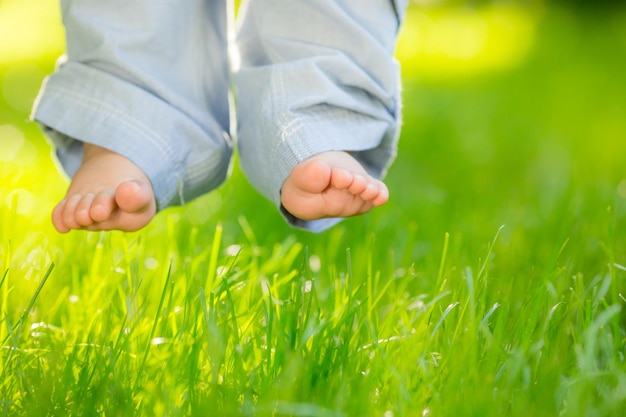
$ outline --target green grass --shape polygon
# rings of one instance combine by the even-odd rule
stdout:
[[[56,172],[37,128],[26,122],[29,101],[14,93],[17,78],[32,100],[41,76],[53,66],[53,54],[1,67],[0,129],[5,155],[20,147],[16,158],[0,158],[0,416],[139,415],[302,416],[621,416],[626,413],[625,318],[626,276],[626,86],[626,10],[589,14],[557,9],[531,13],[532,45],[512,64],[487,65],[458,61],[458,71],[437,72],[438,60],[422,56],[405,60],[404,127],[399,156],[387,179],[393,197],[388,205],[316,236],[286,227],[274,208],[251,189],[236,166],[226,185],[184,208],[167,209],[145,230],[135,234],[74,232],[68,235],[55,234],[47,218],[53,204],[64,192],[65,183]]]

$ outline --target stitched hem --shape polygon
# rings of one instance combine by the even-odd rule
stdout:
[[[230,156],[230,145],[222,137],[211,139],[209,134],[182,113],[153,95],[131,84],[100,71],[77,63],[69,63],[47,79],[36,102],[32,118],[42,124],[45,132],[55,146],[59,161],[68,175],[72,176],[82,160],[82,141],[107,148],[131,160],[145,172],[152,184],[159,209],[182,203],[218,185],[225,178]],[[207,147],[205,152],[197,152],[188,146],[186,140],[192,137]]]

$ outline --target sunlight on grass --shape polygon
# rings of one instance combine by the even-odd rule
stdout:
[[[49,230],[49,213],[55,200],[59,198],[64,187],[62,177],[58,174],[50,154],[50,148],[44,142],[36,124],[28,122],[28,116],[41,83],[57,57],[64,51],[64,37],[60,17],[59,3],[47,0],[3,0],[0,5],[0,88],[0,139],[2,148],[0,154],[0,213],[5,220],[13,216],[13,224],[5,226],[12,231],[20,228],[32,229],[36,226],[44,230]],[[13,241],[21,241],[15,236]]]
[[[55,167],[46,145],[36,146],[34,141],[26,139],[26,134],[33,135],[34,125],[29,129],[20,129],[15,125],[6,125],[0,125],[0,139],[2,143],[2,151],[0,155],[0,213],[6,216],[9,212],[18,217],[28,224],[34,224],[49,223],[49,211],[53,206],[53,201],[58,198],[64,187],[62,179]]]
[[[30,104],[46,71],[51,70],[62,43],[56,38],[48,50],[27,48],[39,36],[59,30],[56,1],[0,0],[0,64],[0,416],[69,415],[151,416],[158,415],[288,416],[314,417],[513,416],[613,417],[626,415],[625,315],[626,307],[626,211],[625,136],[626,11],[590,17],[575,10],[557,9],[544,15],[511,6],[492,6],[475,9],[411,9],[397,55],[405,63],[404,122],[401,150],[387,180],[393,195],[389,203],[371,214],[346,221],[318,236],[286,227],[273,206],[254,193],[237,168],[224,186],[182,208],[165,209],[148,228],[136,233],[55,233],[48,216],[66,186],[36,125],[27,121]],[[27,34],[34,21],[42,26]]]
[[[513,5],[505,6],[492,5],[479,8],[454,8],[421,9],[417,7],[409,9],[406,22],[397,49],[397,56],[404,65],[404,73],[408,76],[421,76],[431,78],[445,78],[453,76],[464,76],[506,69],[516,65],[524,59],[533,45],[535,28],[538,17],[528,9]]]

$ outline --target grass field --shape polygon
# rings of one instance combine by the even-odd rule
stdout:
[[[39,85],[63,47],[55,4],[38,0],[6,0],[0,6],[0,415],[6,416],[359,416],[626,416],[626,9],[578,12],[559,8],[454,10],[412,9],[397,52],[404,65],[404,125],[399,156],[388,177],[392,200],[386,206],[317,235],[291,229],[248,184],[235,164],[231,179],[216,191],[182,208],[165,209],[147,229],[137,233],[55,233],[47,219],[55,201],[63,195],[67,183],[56,170],[40,132],[26,118]]]

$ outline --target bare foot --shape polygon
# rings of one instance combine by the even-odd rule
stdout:
[[[52,221],[56,229],[62,233],[68,233],[71,229],[136,231],[147,225],[156,213],[156,204],[152,187],[149,180],[140,168],[126,158],[116,153],[94,145],[85,144],[82,164],[74,176],[65,198],[53,210]]]
[[[384,183],[370,176],[356,159],[346,152],[333,151],[319,154],[312,157],[295,166],[283,186],[281,192],[281,201],[285,209],[294,216],[304,220],[313,220],[329,217],[347,217],[364,213],[387,202],[389,194],[388,189]]]

